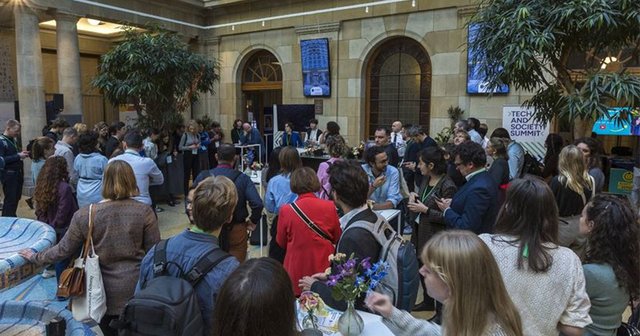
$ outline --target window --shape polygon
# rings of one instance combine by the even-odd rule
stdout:
[[[404,37],[400,37],[388,41],[379,46],[369,62],[367,88],[368,97],[367,104],[368,119],[367,134],[371,137],[377,127],[385,127],[389,128],[393,121],[400,120],[404,124],[421,125],[429,129],[430,107],[431,66],[428,56],[422,47],[414,40]]]

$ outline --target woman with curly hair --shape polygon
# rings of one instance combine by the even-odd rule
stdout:
[[[628,201],[612,195],[598,195],[584,208],[580,222],[580,233],[587,236],[587,244],[585,261],[583,267],[586,284],[586,289],[591,301],[591,308],[589,312],[593,323],[586,327],[585,335],[615,335],[618,328],[621,324],[622,315],[628,303],[630,298],[637,298],[640,293],[640,229],[637,216]]]
[[[58,156],[53,156],[47,159],[37,179],[33,198],[35,203],[35,213],[38,220],[46,223],[53,227],[56,233],[57,242],[61,240],[70,224],[71,219],[78,208],[72,189],[69,183],[69,179],[66,160],[62,157]],[[60,274],[67,266],[69,260],[68,258],[55,263],[55,274],[58,279]],[[53,276],[52,270],[47,268],[43,273],[43,277],[47,278]]]

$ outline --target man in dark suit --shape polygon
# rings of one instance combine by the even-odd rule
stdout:
[[[444,213],[444,219],[449,228],[469,230],[477,234],[492,232],[498,209],[498,186],[485,169],[486,161],[486,154],[481,145],[470,141],[466,141],[458,146],[454,152],[456,169],[464,176],[467,181],[458,191],[452,199],[442,199],[437,202],[438,206]]]
[[[105,146],[105,150],[104,157],[111,158],[114,153],[119,149],[118,154],[120,154],[122,147],[121,142],[123,138],[126,131],[125,124],[120,121],[116,121],[109,126],[110,137],[107,141]]]

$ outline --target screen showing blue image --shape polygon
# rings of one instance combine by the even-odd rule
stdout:
[[[601,117],[593,124],[592,132],[601,135],[616,135],[621,136],[640,135],[640,117],[635,110],[630,111],[630,108],[612,108],[608,110],[609,117]],[[612,119],[622,112],[627,112],[628,119],[618,120]]]
[[[327,38],[320,38],[322,39],[304,40],[300,41],[301,51],[301,58],[303,77],[303,86],[304,96],[311,97],[330,97],[330,82],[331,82],[329,70],[329,42]]]
[[[468,65],[467,88],[467,94],[486,94],[493,93],[504,94],[509,93],[509,86],[505,84],[499,86],[492,91],[489,90],[487,83],[485,80],[485,75],[477,64],[473,62],[475,53],[480,52],[477,50],[473,50],[472,46],[478,31],[482,26],[478,24],[471,24],[468,29],[468,45],[467,49],[468,51],[467,59]]]

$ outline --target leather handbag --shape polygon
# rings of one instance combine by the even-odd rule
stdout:
[[[93,205],[90,205],[89,212],[89,218],[88,233],[79,257],[66,269],[61,273],[56,296],[66,298],[83,295],[85,291],[85,277],[84,262],[89,251],[89,246],[91,238],[93,226],[92,211]]]

